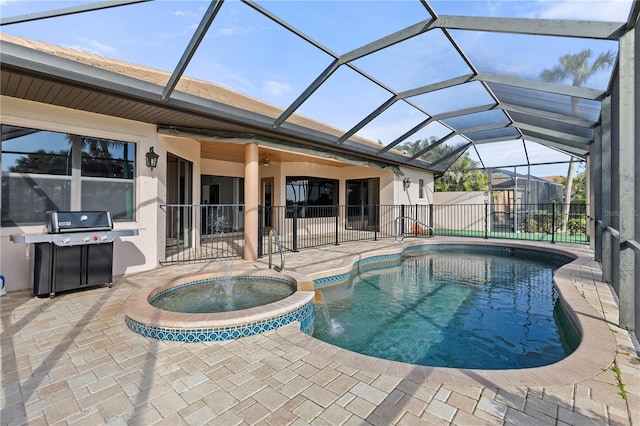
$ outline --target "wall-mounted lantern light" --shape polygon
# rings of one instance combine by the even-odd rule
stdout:
[[[149,151],[145,154],[146,160],[146,166],[150,168],[152,171],[157,165],[159,155],[154,152],[154,148],[150,147]]]
[[[403,188],[406,192],[407,191],[411,184],[410,178],[409,177],[405,177],[403,180]]]

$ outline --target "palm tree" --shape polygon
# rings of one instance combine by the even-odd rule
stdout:
[[[482,171],[477,168],[478,164],[469,155],[466,151],[439,177],[435,179],[435,187],[436,191],[484,191],[488,190],[488,177]]]
[[[540,77],[545,81],[550,82],[557,82],[570,81],[573,86],[581,87],[598,71],[607,69],[613,65],[615,61],[615,54],[611,51],[599,54],[593,62],[589,62],[593,52],[588,48],[576,54],[568,54],[564,55],[559,58],[559,63],[550,69],[544,69],[541,73]],[[574,174],[576,165],[578,159],[572,156],[568,168],[564,199],[562,229],[566,230],[568,219]],[[571,101],[573,114],[577,115],[578,110],[579,98],[572,97]]]
[[[412,156],[416,154],[426,148],[438,139],[432,135],[430,138],[425,138],[421,140],[417,140],[413,142],[408,141],[398,145],[395,149],[401,151],[406,151],[408,155]]]
[[[466,152],[457,158],[441,176],[435,179],[435,187],[436,191],[476,191],[488,189],[488,179],[481,171],[477,169],[478,164],[470,158],[468,153]],[[439,138],[432,136],[419,140],[405,142],[396,146],[396,150],[406,151],[408,155],[414,155],[422,151],[437,142]],[[428,163],[431,163],[440,159],[456,150],[460,146],[442,144],[435,147],[431,150],[418,157]]]

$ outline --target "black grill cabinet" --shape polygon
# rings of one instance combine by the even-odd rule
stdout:
[[[113,250],[113,242],[116,237],[138,235],[138,230],[114,230],[110,212],[102,211],[86,212],[45,212],[47,234],[38,234],[11,236],[13,242],[34,243],[35,252],[32,258],[33,282],[33,295],[40,297],[54,297],[57,292],[75,290],[102,285],[112,286]]]

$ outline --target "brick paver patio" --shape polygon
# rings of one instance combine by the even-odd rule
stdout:
[[[628,333],[617,327],[617,306],[609,286],[601,281],[599,265],[592,261],[580,266],[574,282],[587,301],[603,316],[617,343],[614,363],[587,380],[561,386],[545,385],[522,387],[497,386],[470,376],[464,385],[413,374],[409,365],[407,371],[380,371],[374,366],[341,361],[327,345],[301,333],[295,324],[257,336],[219,343],[182,343],[151,340],[129,330],[124,322],[123,305],[128,296],[140,288],[182,274],[223,267],[222,263],[175,265],[117,278],[112,289],[104,287],[42,299],[33,297],[29,291],[12,292],[0,299],[2,326],[1,340],[2,360],[2,425],[24,424],[133,425],[165,424],[170,425],[229,425],[252,424],[281,425],[372,425],[471,424],[565,425],[640,424],[640,361]],[[287,255],[287,269],[309,274],[342,262],[345,256],[395,244],[388,240],[331,246]],[[266,260],[249,264],[263,270]]]

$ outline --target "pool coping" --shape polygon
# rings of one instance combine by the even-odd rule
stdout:
[[[397,377],[411,377],[414,381],[435,380],[447,384],[510,387],[535,387],[573,384],[596,376],[611,366],[614,360],[617,346],[613,333],[600,313],[589,304],[575,285],[580,279],[584,267],[591,261],[587,248],[518,241],[474,240],[436,237],[429,239],[420,239],[400,242],[392,248],[372,250],[344,257],[337,267],[324,267],[319,271],[305,273],[304,267],[291,271],[278,272],[267,269],[234,269],[233,276],[245,275],[277,277],[296,281],[298,290],[294,294],[278,302],[247,310],[212,314],[188,314],[165,311],[154,307],[148,303],[149,297],[168,285],[205,277],[215,278],[225,276],[223,271],[186,275],[168,281],[163,285],[151,285],[137,291],[126,300],[124,309],[127,325],[135,331],[135,323],[165,329],[175,329],[220,330],[231,327],[249,329],[261,322],[268,322],[275,316],[306,307],[312,307],[314,296],[314,282],[320,279],[350,273],[363,261],[378,256],[394,256],[417,246],[450,245],[509,247],[548,252],[575,259],[558,269],[554,275],[554,282],[567,313],[581,335],[581,342],[574,352],[559,362],[545,366],[513,370],[480,370],[423,366],[381,359],[353,352],[316,339],[309,335],[313,318],[306,317],[305,322],[289,319],[251,334],[274,329],[287,339],[319,355],[325,356],[329,359],[360,370]],[[243,333],[227,334],[228,338],[245,337]],[[156,337],[145,329],[142,334],[148,337]],[[187,342],[195,340],[178,339]],[[205,339],[205,341],[226,339]]]
[[[499,370],[481,370],[424,366],[386,360],[356,353],[324,342],[302,333],[293,326],[281,327],[277,332],[288,340],[332,361],[339,362],[347,366],[377,374],[384,374],[395,377],[409,377],[416,382],[436,380],[441,383],[466,386],[479,384],[489,387],[532,387],[570,385],[595,377],[613,364],[617,347],[615,338],[605,319],[587,301],[575,285],[581,278],[581,268],[587,267],[591,260],[586,249],[563,246],[553,246],[537,243],[502,241],[476,241],[434,238],[427,241],[423,240],[403,242],[396,248],[369,251],[345,258],[341,266],[325,271],[308,274],[312,280],[348,273],[362,260],[372,257],[398,254],[410,247],[438,244],[461,244],[473,246],[487,246],[510,247],[549,252],[575,259],[555,271],[553,279],[567,313],[581,335],[581,340],[577,349],[566,358],[550,365],[523,369]]]

